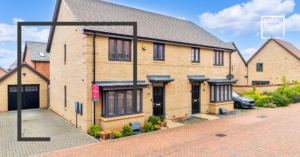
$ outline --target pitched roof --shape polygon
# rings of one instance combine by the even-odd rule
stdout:
[[[25,66],[31,70],[47,82],[49,83],[49,79],[48,79],[43,75],[36,70],[35,69],[24,62],[21,64],[21,67],[24,67]],[[18,68],[16,67],[12,69],[12,70],[1,77],[0,78],[0,82],[1,82],[6,78],[10,76],[12,74],[17,71]]]
[[[4,72],[8,72],[7,69],[0,65],[0,69],[4,71]]]
[[[25,48],[24,53],[25,51],[23,58],[23,62],[25,59],[26,50],[27,48],[31,61],[35,62],[36,61],[49,62],[50,60],[50,54],[46,52],[47,43],[43,42],[26,41],[25,42]],[[40,54],[44,54],[44,56],[43,56]]]
[[[232,47],[227,44],[218,38],[194,23],[190,21],[155,13],[134,8],[112,3],[99,0],[63,0],[75,21],[80,22],[129,22],[137,22],[137,26],[138,32],[137,31],[138,40],[141,40],[141,38],[148,39],[153,39],[165,41],[176,42],[181,43],[192,44],[209,47],[210,49],[217,48],[225,49],[231,51],[232,51]],[[133,30],[131,26],[80,26],[83,33],[90,31],[94,31],[103,32],[121,35],[132,36],[133,34]],[[47,51],[49,52],[55,27],[52,27],[50,33],[48,43]],[[58,0],[57,2],[56,10],[54,14],[58,14],[58,9],[60,5]],[[54,23],[57,19],[57,16],[53,15],[53,19]]]
[[[15,59],[12,63],[7,70],[11,70],[15,68],[16,66],[17,68],[17,59]],[[22,53],[21,55],[21,59],[23,62],[23,58],[24,52],[20,52]]]
[[[245,65],[247,66],[247,62],[245,60],[237,47],[234,42],[227,42],[228,45],[232,46],[233,45],[235,49],[238,53],[239,55],[242,59]]]
[[[269,44],[269,41],[273,40],[290,53],[295,57],[300,60],[300,50],[290,43],[282,40],[281,39],[277,39],[273,37],[271,37],[251,56],[247,62],[247,64],[264,48],[267,44],[268,42]]]

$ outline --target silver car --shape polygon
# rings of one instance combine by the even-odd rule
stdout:
[[[232,92],[232,99],[234,102],[234,108],[240,109],[243,108],[253,108],[255,105],[255,100],[251,98],[242,96],[239,94],[235,92]]]

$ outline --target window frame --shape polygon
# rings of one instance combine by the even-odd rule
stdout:
[[[214,61],[213,59],[213,65],[216,66],[223,66],[224,64],[224,51],[215,51],[214,49],[213,54],[214,52],[213,57]],[[220,57],[222,53],[222,57],[221,59]],[[222,58],[222,64],[220,62]],[[214,62],[215,60],[215,64]]]
[[[165,44],[159,43],[153,43],[153,60],[161,61],[165,61]],[[159,57],[158,58],[155,58],[154,51],[155,53],[154,46],[157,45],[157,51],[158,49],[159,45],[162,45],[163,47],[163,53],[162,51],[163,55],[163,59],[159,59]],[[158,53],[158,57],[159,55],[159,53],[157,52]]]
[[[193,63],[200,63],[200,49],[198,48],[191,48],[191,50],[192,52],[190,53],[194,53],[194,56],[192,60]],[[196,54],[195,50],[198,50],[198,61],[194,60],[196,59]],[[194,50],[194,51],[193,52],[193,50]]]
[[[259,72],[263,72],[263,63],[256,63],[256,71]],[[258,65],[261,65],[261,70],[258,70]]]
[[[67,88],[68,87],[64,86],[64,96],[65,99],[64,102],[65,100],[64,104],[65,102],[64,106],[66,109],[67,105]]]
[[[101,116],[107,118],[113,117],[117,117],[127,115],[138,114],[143,113],[143,90],[140,90],[140,111],[137,111],[137,113],[134,113],[133,110],[133,108],[131,112],[127,112],[127,91],[129,91],[129,90],[107,90],[102,92],[102,98],[105,98],[105,100],[106,101],[102,100],[102,109]],[[119,91],[123,91],[124,93],[124,113],[119,113],[118,110],[118,93]],[[114,93],[114,114],[109,115],[109,92],[110,92],[113,91]],[[132,107],[133,105],[133,96],[132,97]],[[131,90],[132,91],[132,95],[133,94],[133,90]],[[104,104],[104,102],[105,103],[105,107]]]
[[[108,57],[109,61],[126,61],[131,62],[131,40],[124,39],[118,38],[109,38],[108,41]],[[110,40],[114,40],[114,41],[115,46],[114,44],[115,51],[115,58],[111,58],[110,55]],[[117,41],[120,40],[122,41],[122,59],[118,59],[118,48]],[[125,59],[125,41],[128,41],[129,43],[129,59]]]
[[[270,85],[270,81],[252,81],[252,85],[266,85]],[[255,84],[258,83],[260,84]],[[263,83],[264,83],[265,84],[263,84]]]
[[[64,46],[64,63],[66,63],[66,43]]]
[[[210,102],[215,103],[219,103],[233,101],[232,98],[232,86],[231,84],[227,85],[226,84],[224,85],[211,85],[210,90],[211,90],[213,87],[214,93],[213,91],[214,96],[212,99],[212,92],[210,91],[210,98]],[[223,91],[223,100],[220,98],[222,98],[221,91]],[[227,92],[226,92],[225,91],[225,86],[227,86]],[[226,96],[227,100],[225,100],[225,96]],[[219,97],[217,100],[218,95]],[[223,90],[220,89],[223,88]],[[219,95],[218,93],[219,91]],[[226,95],[224,94],[226,93],[226,94]]]

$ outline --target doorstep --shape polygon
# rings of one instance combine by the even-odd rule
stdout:
[[[175,122],[171,120],[166,120],[167,122],[167,128],[173,128],[181,126],[185,125],[177,122]]]
[[[192,116],[200,118],[204,118],[210,120],[218,119],[219,117],[214,116],[207,114],[195,114],[197,115],[192,115]]]

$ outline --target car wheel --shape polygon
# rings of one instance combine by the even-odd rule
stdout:
[[[242,108],[241,104],[238,102],[236,102],[234,106],[235,108],[240,109]]]

